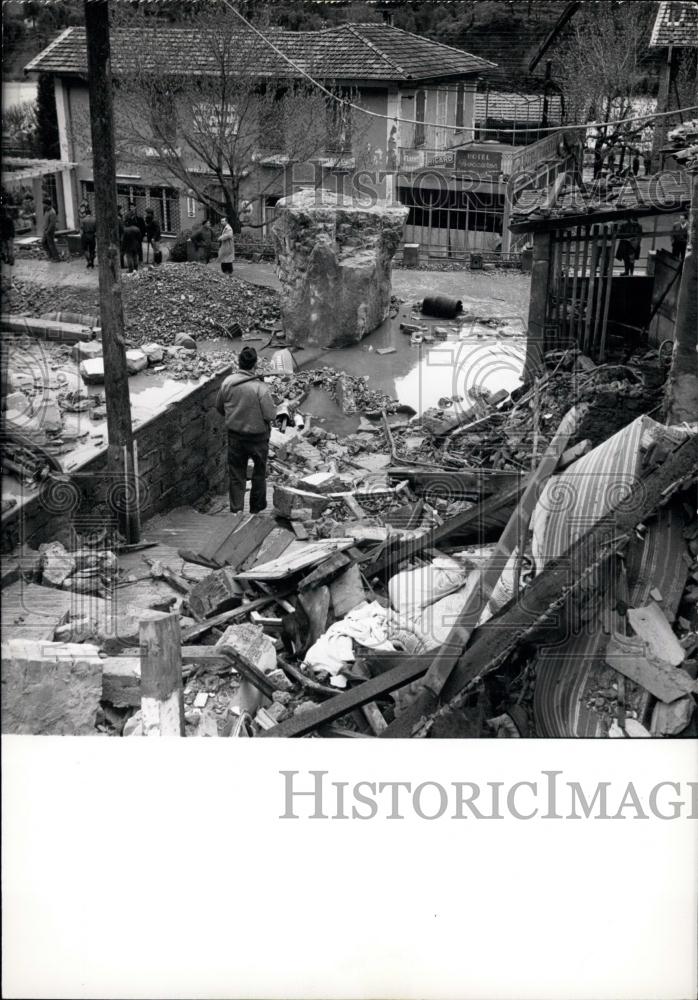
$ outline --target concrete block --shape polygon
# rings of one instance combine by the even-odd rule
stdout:
[[[102,661],[95,646],[81,644],[45,642],[14,639],[2,645],[2,733],[45,735],[88,735],[95,732],[96,715],[102,693]]]
[[[57,541],[44,546],[40,546],[42,574],[42,582],[46,585],[57,587],[62,587],[64,583],[76,570],[77,564],[74,557],[68,553],[62,544]]]
[[[327,507],[330,501],[321,495],[280,485],[275,485],[273,495],[273,504],[280,515],[289,518],[295,518],[295,510],[309,508],[313,517],[318,517]]]
[[[155,364],[163,361],[165,350],[162,345],[155,343],[150,343],[146,344],[142,344],[140,349],[146,356],[149,364]]]
[[[71,350],[71,357],[78,363],[86,360],[103,357],[103,351],[101,342],[94,340],[89,341],[82,341],[75,344]]]
[[[135,374],[145,369],[148,365],[148,359],[145,353],[138,349],[131,349],[126,351],[126,360],[127,370],[129,374]]]
[[[84,382],[88,384],[103,384],[105,379],[104,374],[104,367],[103,358],[93,358],[81,362],[79,366],[79,372]]]

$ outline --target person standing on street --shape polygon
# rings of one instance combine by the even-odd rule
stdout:
[[[94,269],[94,264],[96,249],[96,220],[90,209],[88,213],[83,215],[80,220],[81,244],[83,253],[87,262],[86,265],[88,269]]]
[[[688,217],[686,213],[682,213],[679,220],[672,225],[671,237],[672,255],[683,261],[684,260],[688,241]]]
[[[11,267],[15,263],[14,252],[15,226],[9,207],[3,203],[1,218],[1,251],[0,255],[3,263]]]
[[[258,513],[266,508],[266,467],[272,422],[276,416],[276,407],[269,389],[256,372],[257,353],[254,348],[247,346],[241,350],[238,361],[239,371],[227,377],[221,385],[216,404],[217,410],[224,416],[228,435],[228,463],[230,510],[237,513],[243,510],[247,476],[248,459],[252,459],[254,468],[253,472],[249,508],[251,513]]]
[[[209,221],[205,220],[200,226],[195,229],[190,238],[195,260],[202,263],[207,264],[210,258],[213,235]]]
[[[125,222],[121,248],[125,259],[125,263],[129,273],[138,270],[139,258],[139,248],[142,246],[141,241],[141,232],[134,219],[127,216]]]
[[[218,258],[222,273],[229,274],[233,274],[234,256],[234,236],[232,228],[228,221],[224,220],[222,230],[218,238],[219,246]]]
[[[43,229],[42,244],[47,253],[49,260],[53,262],[60,262],[60,256],[55,243],[55,236],[57,225],[57,214],[52,204],[49,200],[45,200],[43,204],[44,215],[43,220]]]
[[[137,256],[139,264],[143,262],[143,250],[142,245],[145,238],[146,227],[144,219],[138,215],[135,204],[132,203],[129,208],[124,221],[125,227],[134,226],[138,228],[140,235],[137,250]]]
[[[619,243],[616,252],[616,259],[624,261],[624,276],[633,276],[635,261],[639,258],[643,231],[642,227],[637,218],[631,217],[621,225],[618,232]]]
[[[153,251],[153,261],[156,265],[162,263],[162,255],[160,243],[161,237],[161,228],[152,208],[147,208],[145,215],[145,236],[148,248],[152,247]]]

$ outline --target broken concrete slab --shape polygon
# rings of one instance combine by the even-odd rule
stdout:
[[[651,735],[657,737],[678,735],[685,730],[691,720],[695,707],[695,700],[688,695],[669,704],[659,702],[655,705],[650,726]]]
[[[82,341],[75,344],[71,350],[71,357],[76,363],[102,357],[103,355],[103,350],[101,342],[96,340]]]
[[[279,515],[290,520],[295,519],[295,510],[309,508],[313,518],[319,517],[329,504],[329,500],[320,494],[283,485],[275,485],[273,493],[273,504]]]
[[[79,373],[86,384],[103,384],[105,379],[103,358],[97,357],[80,362],[79,367]]]
[[[685,658],[685,652],[674,633],[664,613],[658,604],[654,603],[638,608],[629,608],[627,612],[628,619],[635,633],[647,644],[652,655],[657,658],[673,666],[678,666]]]
[[[653,656],[643,640],[618,635],[614,635],[609,642],[605,658],[607,663],[624,676],[629,678],[664,703],[670,703],[696,690],[696,684],[688,674],[679,667]]]
[[[2,733],[45,735],[89,735],[95,732],[97,710],[102,693],[102,662],[95,646],[14,639],[2,645]]]

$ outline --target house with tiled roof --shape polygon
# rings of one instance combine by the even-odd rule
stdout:
[[[246,72],[258,76],[262,86],[265,80],[303,79],[304,72],[335,91],[354,94],[355,102],[372,114],[362,116],[363,139],[376,167],[385,168],[389,149],[397,164],[401,148],[436,148],[472,137],[475,89],[479,72],[491,63],[459,49],[436,43],[384,24],[347,24],[314,32],[288,32],[274,28],[267,32],[268,42],[243,27],[238,33],[227,30],[230,44],[245,53]],[[67,226],[74,225],[68,205],[93,193],[91,163],[83,159],[75,137],[76,122],[87,120],[87,63],[85,30],[80,27],[67,28],[26,66],[26,73],[48,73],[54,77],[62,159],[80,164],[75,172],[76,192],[65,192]],[[220,58],[202,29],[147,24],[140,28],[114,28],[111,33],[112,69],[119,93],[118,81],[138,71],[143,52],[154,52],[156,64],[173,76],[205,79],[220,71]],[[203,211],[192,198],[172,185],[172,178],[157,167],[156,156],[141,164],[119,160],[119,198],[124,203],[133,199],[139,208],[155,206],[165,232],[173,233],[197,223]],[[284,191],[282,176],[270,189],[268,171],[282,172],[284,150],[260,150],[258,176],[247,180],[246,198],[253,204],[257,221]],[[255,198],[255,179],[267,192],[264,198]],[[337,152],[328,149],[325,166]],[[402,117],[418,124],[395,124]]]
[[[293,185],[321,182],[323,186],[339,186],[341,177],[360,166],[355,156],[356,135],[361,133],[361,165],[383,174],[380,194],[392,195],[411,207],[405,238],[425,244],[454,245],[464,249],[492,248],[503,232],[506,177],[513,170],[513,148],[475,141],[476,88],[481,73],[496,68],[492,61],[388,25],[348,23],[318,31],[298,32],[269,29],[263,38],[245,28],[226,34],[233,51],[243,53],[248,72],[264,87],[266,81],[302,81],[310,77],[334,93],[349,96],[356,107],[350,111],[346,131],[355,138],[353,149],[337,149],[336,138],[305,163],[306,174],[294,163],[290,172],[285,148],[261,141],[254,168],[244,179],[241,194],[249,208],[247,221],[265,231],[278,199],[289,192],[289,174]],[[54,78],[62,160],[78,165],[67,173],[58,200],[64,204],[66,226],[75,226],[77,202],[93,197],[92,164],[76,137],[76,123],[88,117],[86,39],[83,27],[68,27],[26,66],[26,72],[50,74]],[[140,29],[115,27],[111,34],[111,62],[117,105],[122,85],[139,70],[143,53],[152,54],[151,73],[206,82],[220,72],[220,63],[201,28],[144,23]],[[154,208],[166,235],[196,226],[205,213],[194,186],[174,182],[151,146],[141,144],[139,157],[121,152],[117,135],[117,186],[120,203],[135,202],[137,209]],[[192,164],[189,177],[207,172],[204,166]]]
[[[685,105],[686,96],[691,105],[696,104],[698,64],[698,3],[685,0],[663,0],[659,4],[649,44],[650,49],[658,52],[661,60],[657,106],[658,112],[670,111]],[[657,122],[653,140],[653,162],[655,169],[659,168],[664,160],[663,151],[666,145],[667,131],[677,123],[677,119],[668,118]]]

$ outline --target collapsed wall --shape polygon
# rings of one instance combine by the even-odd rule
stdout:
[[[391,261],[401,240],[408,209],[383,202],[367,207],[357,206],[328,192],[304,191],[280,201],[276,207],[280,214],[273,228],[278,274],[282,284],[282,317],[287,344],[300,346],[341,347],[356,343],[388,318],[391,294]]]

